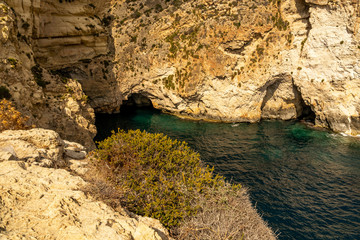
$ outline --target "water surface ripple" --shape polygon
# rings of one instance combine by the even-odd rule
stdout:
[[[100,140],[110,135],[111,130],[121,129],[140,129],[152,132],[161,132],[171,137],[188,142],[191,147],[200,153],[203,161],[214,167],[216,172],[235,182],[240,183],[249,188],[251,199],[264,218],[281,239],[360,239],[360,140],[323,131],[316,131],[308,128],[304,125],[296,122],[269,121],[256,124],[241,123],[237,124],[211,123],[184,120],[149,109],[138,109],[130,111],[124,111],[120,114],[110,115],[97,114],[97,125],[99,132],[96,139]]]

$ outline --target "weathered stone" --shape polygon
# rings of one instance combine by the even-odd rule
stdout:
[[[87,184],[79,177],[73,176],[68,171],[57,169],[51,169],[51,167],[65,166],[81,175],[86,173],[87,160],[75,160],[63,161],[64,150],[79,154],[85,157],[86,153],[83,146],[75,142],[63,141],[55,131],[42,129],[7,131],[0,133],[0,146],[5,143],[5,147],[0,147],[0,239],[24,239],[23,235],[28,239],[138,239],[169,239],[169,235],[166,229],[156,220],[128,214],[123,210],[116,212],[101,202],[95,201],[78,190]],[[17,161],[11,161],[17,156]]]
[[[129,239],[140,240],[144,239],[151,240],[169,239],[168,233],[157,220],[147,218],[144,222],[141,217],[132,217],[126,214],[121,214],[115,211],[103,203],[94,200],[90,197],[85,195],[80,189],[86,184],[80,177],[72,176],[69,172],[59,169],[44,168],[32,165],[27,167],[20,166],[19,162],[9,161],[0,163],[0,239],[95,239],[103,240],[110,239]],[[157,228],[154,226],[162,226]]]
[[[305,0],[307,4],[308,3],[319,5],[327,5],[329,1],[330,0]]]
[[[89,169],[87,168],[88,162],[88,160],[69,160],[70,168],[73,171],[82,176],[83,175],[87,173]]]
[[[80,160],[85,158],[87,154],[86,151],[78,151],[74,149],[68,148],[66,148],[65,151],[65,155],[70,158]]]
[[[86,151],[86,148],[80,144],[75,142],[71,142],[66,140],[64,140],[64,145],[65,143],[64,147],[67,148],[71,148],[75,151]]]
[[[51,74],[46,70],[36,65],[35,60],[35,41],[40,33],[41,26],[47,26],[48,16],[41,20],[40,14],[42,7],[46,8],[47,4],[43,1],[22,0],[6,1],[0,0],[0,56],[3,56],[0,62],[0,85],[8,88],[12,97],[11,99],[15,104],[18,110],[24,114],[30,117],[29,123],[40,127],[53,129],[60,133],[63,138],[80,142],[90,149],[95,146],[92,140],[96,133],[94,122],[94,111],[87,102],[87,98],[82,91],[81,85],[77,82],[67,78],[58,74]],[[84,43],[88,43],[89,39],[83,39]],[[43,51],[37,50],[39,55],[43,54]],[[36,60],[41,63],[41,58]],[[56,56],[60,57],[57,51]],[[55,4],[60,4],[59,0]],[[74,59],[74,56],[68,58]],[[71,102],[70,107],[68,102]]]
[[[14,148],[11,146],[7,146],[5,147],[1,147],[0,150],[0,162],[3,161],[17,160],[18,159],[15,152]]]
[[[31,162],[43,162],[43,166],[47,166],[49,167],[54,165],[58,166],[62,166],[65,164],[63,160],[63,142],[59,135],[55,132],[51,130],[39,129],[33,129],[29,130],[11,130],[5,131],[0,134],[0,147],[11,148],[14,152],[16,157],[20,160]]]
[[[135,17],[126,2],[106,6],[93,1],[81,1],[61,3],[44,0],[17,0],[8,2],[17,14],[2,11],[3,36],[2,41],[7,47],[2,48],[1,55],[20,59],[16,72],[24,72],[14,79],[29,79],[25,70],[34,65],[33,59],[16,52],[33,52],[43,67],[60,68],[65,75],[78,79],[89,98],[92,107],[101,112],[118,112],[122,101],[130,99],[138,104],[152,103],[154,107],[180,115],[200,119],[208,119],[224,121],[258,121],[262,118],[294,119],[303,114],[302,109],[311,109],[316,115],[315,124],[355,135],[359,132],[357,121],[359,100],[359,69],[358,65],[360,40],[359,32],[360,20],[356,13],[359,7],[355,1],[300,0],[282,1],[280,5],[261,0],[254,2],[256,9],[246,3],[228,4],[228,1],[193,1],[181,4],[175,8],[170,5],[162,4],[163,11],[151,11],[155,6],[147,1],[139,1],[132,7],[141,14]],[[65,139],[84,140],[82,144],[89,144],[95,131],[93,124],[93,112],[80,101],[85,98],[78,82],[70,81],[65,87],[73,92],[62,102],[49,97],[49,93],[27,83],[7,83],[16,102],[30,110],[39,126],[57,129]],[[14,19],[21,16],[16,26],[22,35],[32,37],[35,48],[25,44],[14,44]],[[53,92],[58,93],[60,85],[47,77]],[[50,105],[47,111],[33,109],[35,105]],[[286,80],[272,84],[280,76],[286,76]],[[108,41],[106,31],[111,31],[112,41]],[[22,27],[25,21],[30,25],[27,30]],[[23,97],[30,92],[35,93],[30,97]],[[8,65],[7,70],[16,70]],[[109,25],[111,19],[115,20]]]
[[[89,148],[95,147],[91,142],[96,130],[94,126],[94,112],[86,103],[87,97],[83,94],[82,89],[88,94],[91,106],[98,112],[118,112],[123,101],[145,104],[151,103],[154,107],[179,115],[199,119],[226,121],[241,121],[256,122],[263,118],[294,119],[304,114],[302,109],[314,111],[316,125],[355,135],[360,132],[357,122],[360,84],[359,75],[360,18],[358,1],[298,0],[283,1],[279,4],[265,0],[232,3],[224,0],[188,1],[175,6],[170,3],[157,5],[145,0],[130,3],[126,1],[114,4],[110,0],[103,4],[96,1],[55,2],[48,0],[18,0],[6,2],[15,10],[16,16],[4,2],[9,11],[1,11],[2,41],[1,55],[19,60],[17,66],[11,66],[5,59],[0,72],[16,103],[33,116],[33,122],[40,126],[57,130],[63,138],[79,141]],[[44,81],[50,82],[44,90],[35,84],[29,70],[35,65],[34,56],[43,67],[60,70],[62,75],[79,80],[61,84],[60,78],[54,78],[43,68]],[[33,46],[15,36],[18,30],[21,36],[33,41]],[[280,76],[286,76],[286,80],[272,84]],[[31,79],[31,81],[16,81],[12,79]]]
[[[314,112],[316,125],[355,135],[359,133],[358,127],[360,84],[359,50],[360,46],[360,29],[359,4],[355,1],[299,0],[283,1],[278,5],[264,1],[255,1],[256,9],[246,2],[229,5],[227,1],[190,1],[175,8],[162,4],[163,11],[152,12],[150,18],[143,13],[137,18],[132,18],[126,2],[113,6],[112,13],[119,18],[113,22],[112,34],[114,41],[116,66],[111,67],[120,86],[119,93],[126,100],[131,99],[136,102],[137,94],[149,99],[155,108],[162,109],[178,115],[199,119],[255,122],[263,118],[288,119],[295,119],[310,111]],[[143,12],[154,7],[146,1],[140,1],[134,8],[144,5]],[[154,23],[152,17],[160,19]],[[146,26],[137,31],[142,24]]]

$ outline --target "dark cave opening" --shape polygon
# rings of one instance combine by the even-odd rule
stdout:
[[[119,115],[124,115],[131,116],[131,115],[135,116],[137,115],[139,111],[144,112],[161,113],[162,111],[154,107],[152,102],[148,96],[147,93],[133,93],[128,96],[127,100],[123,100],[121,105]]]
[[[110,136],[114,129],[118,129],[129,130],[132,123],[143,120],[143,117],[137,117],[140,116],[146,116],[156,114],[160,114],[162,110],[155,109],[151,101],[145,94],[141,93],[134,93],[129,96],[127,100],[123,100],[122,104],[120,107],[120,112],[116,113],[96,113],[96,119],[95,124],[98,131],[94,141],[101,141]],[[149,124],[151,124],[151,120],[150,122],[144,122],[144,128],[148,127]]]
[[[302,109],[301,115],[298,118],[298,120],[304,121],[310,123],[315,124],[315,120],[316,116],[315,112],[312,110],[311,106],[307,105],[301,95],[301,93],[300,92],[300,96]]]
[[[148,97],[143,94],[139,93],[134,93],[130,95],[127,100],[124,100],[121,106],[120,111],[120,112],[123,110],[128,110],[132,108],[154,108],[151,101]]]
[[[292,78],[293,86],[293,91],[297,99],[298,104],[297,107],[297,111],[298,115],[297,120],[306,122],[311,124],[315,124],[316,115],[314,111],[312,109],[310,105],[306,103],[304,99],[302,94],[301,89],[294,84],[294,80]]]

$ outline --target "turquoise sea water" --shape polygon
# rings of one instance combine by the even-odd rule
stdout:
[[[215,171],[233,182],[240,183],[249,188],[250,196],[252,201],[260,213],[274,231],[279,235],[279,239],[360,239],[360,139],[338,135],[330,132],[313,130],[298,122],[268,121],[255,124],[240,123],[236,124],[212,123],[184,120],[149,109],[132,109],[115,115],[97,114],[97,120],[98,134],[95,140],[101,140],[110,135],[111,131],[118,128],[127,129],[141,129],[150,132],[160,132],[166,134],[172,138],[186,141],[194,149],[200,153],[203,161],[210,165],[215,167]]]

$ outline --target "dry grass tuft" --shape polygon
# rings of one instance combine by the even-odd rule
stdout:
[[[82,176],[83,178],[88,184],[81,189],[85,194],[89,194],[97,200],[102,201],[114,209],[120,212],[124,211],[122,207],[120,202],[123,197],[125,192],[114,182],[115,177],[113,172],[107,164],[93,160],[94,161],[89,161],[89,165],[86,167],[89,169],[86,174]]]
[[[259,239],[268,239],[266,240],[276,239],[276,237],[272,231],[261,218],[252,205],[249,199],[246,189],[242,188],[238,189],[234,189],[228,182],[223,188],[215,189],[209,193],[209,197],[205,199],[200,197],[198,200],[202,209],[195,216],[185,219],[178,229],[178,240],[195,240],[199,239],[204,240],[214,240],[212,239],[224,240],[237,239],[235,240],[246,239],[252,240]]]

